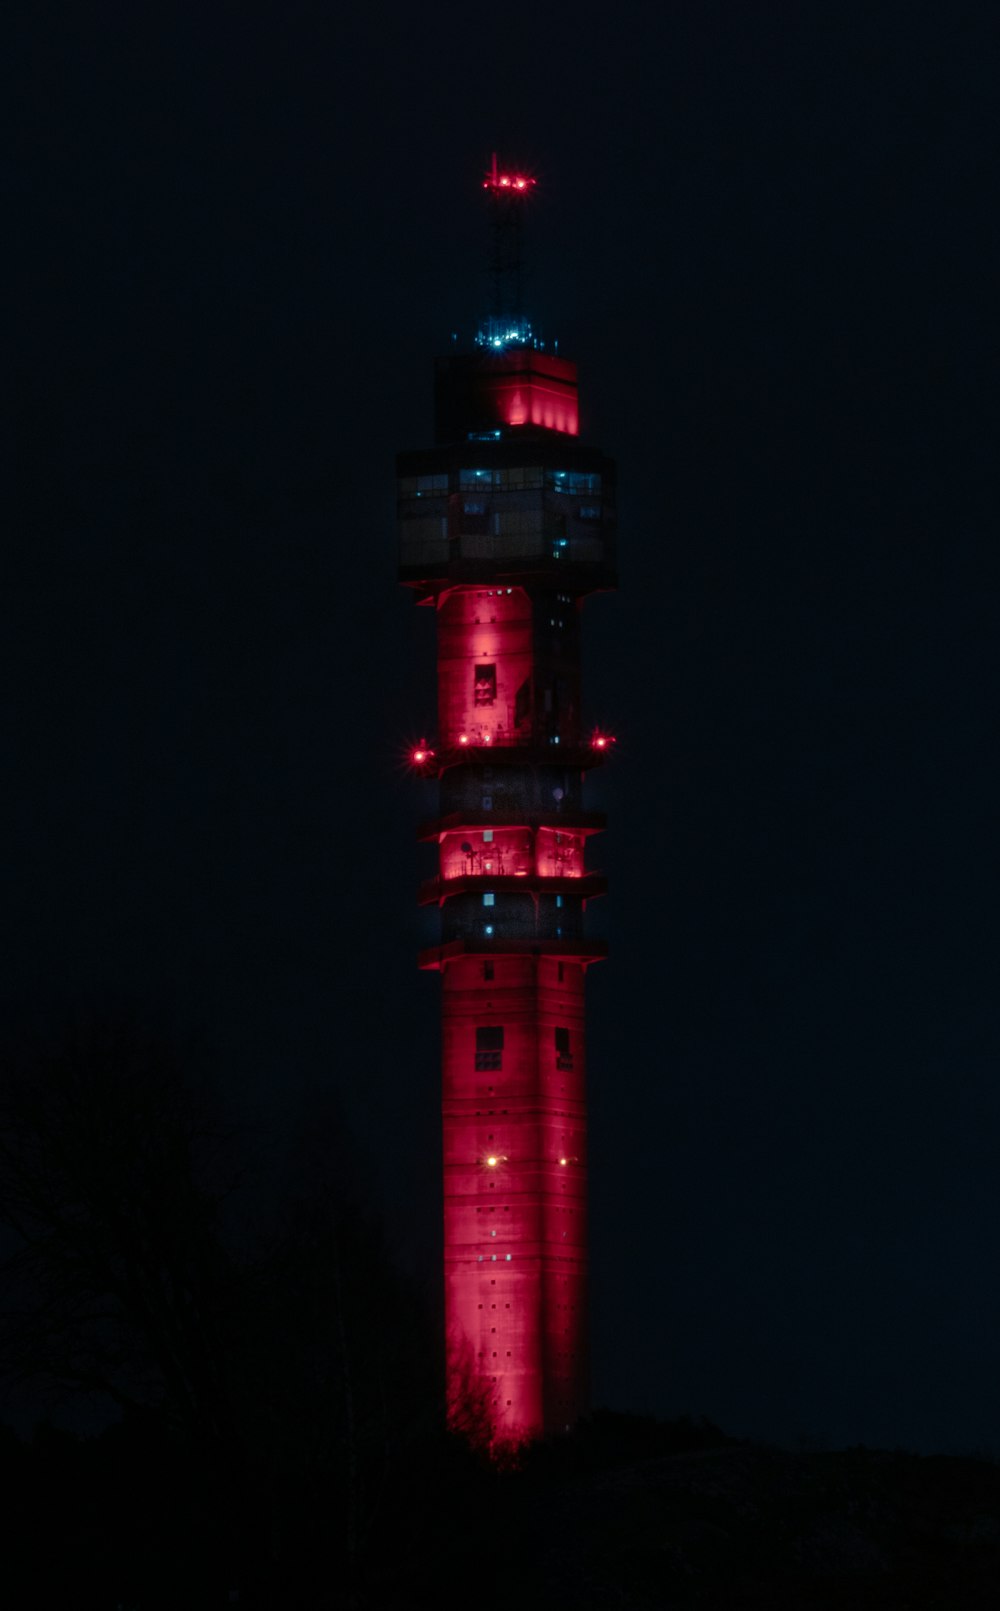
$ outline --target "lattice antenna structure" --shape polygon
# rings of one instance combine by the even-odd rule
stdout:
[[[489,206],[490,232],[489,284],[490,292],[487,316],[477,336],[477,344],[495,349],[512,344],[524,344],[532,341],[532,330],[525,314],[523,299],[523,242],[525,206],[536,187],[536,180],[518,168],[501,167],[494,151],[491,166],[481,184]]]

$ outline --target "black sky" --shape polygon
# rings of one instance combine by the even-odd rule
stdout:
[[[432,1280],[438,1231],[437,987],[413,968],[421,927],[414,825],[430,804],[399,763],[407,742],[433,724],[432,623],[395,586],[393,454],[430,443],[431,359],[481,311],[479,175],[495,148],[538,173],[529,252],[535,320],[580,362],[585,431],[620,463],[622,592],[587,609],[590,713],[618,730],[620,751],[594,791],[613,823],[597,854],[613,890],[595,920],[613,947],[591,990],[593,1309],[597,1398],[622,1408],[705,1412],[737,1434],[1000,1450],[998,1234],[995,660],[996,18],[992,7],[696,3],[658,7],[463,8],[24,6],[10,48],[14,140],[4,158],[6,307],[2,587],[3,994],[8,1011],[127,1001],[206,1037],[233,1091],[274,1127],[327,1085],[343,1096],[405,1258]]]

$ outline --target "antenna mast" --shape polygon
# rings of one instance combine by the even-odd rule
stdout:
[[[490,269],[490,302],[487,319],[477,336],[478,344],[496,349],[509,345],[526,345],[532,341],[531,325],[524,316],[522,294],[522,245],[524,204],[537,183],[533,178],[519,170],[501,169],[494,151],[491,167],[482,183],[490,208],[491,240]]]

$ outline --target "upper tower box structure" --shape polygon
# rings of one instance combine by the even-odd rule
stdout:
[[[435,448],[399,455],[400,579],[428,601],[447,578],[524,575],[592,590],[615,585],[615,472],[612,460],[580,439],[577,365],[536,338],[522,306],[521,238],[524,208],[531,204],[536,182],[524,172],[500,170],[495,156],[483,183],[491,220],[490,306],[470,351],[452,353],[435,361]]]

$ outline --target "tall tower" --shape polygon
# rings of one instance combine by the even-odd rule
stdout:
[[[413,765],[439,779],[439,813],[420,833],[439,847],[438,873],[421,888],[421,901],[440,908],[440,942],[419,959],[442,977],[445,1303],[449,1412],[453,1425],[474,1426],[496,1445],[568,1429],[588,1406],[585,974],[605,949],[584,937],[584,907],[606,884],[585,862],[586,841],[604,828],[604,817],[584,806],[584,779],[613,742],[603,733],[584,734],[581,717],[581,611],[587,596],[614,586],[614,465],[578,438],[577,366],[535,340],[520,306],[520,219],[534,182],[524,174],[500,172],[495,160],[484,184],[493,226],[493,304],[472,352],[451,354],[435,364],[435,447],[398,455],[400,580],[437,615],[438,736],[413,751]]]

